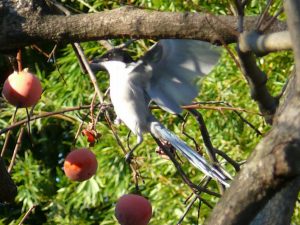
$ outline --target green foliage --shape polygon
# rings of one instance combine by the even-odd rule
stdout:
[[[53,178],[51,178],[49,169],[43,168],[37,160],[33,159],[31,151],[26,151],[24,156],[21,160],[18,156],[14,170],[19,171],[13,174],[13,178],[18,186],[18,195],[16,201],[23,203],[22,211],[27,210],[34,205],[39,204],[44,204],[53,193],[53,188],[52,184],[53,182]]]
[[[89,180],[81,183],[69,181],[62,170],[64,158],[71,149],[89,146],[86,138],[80,134],[76,141],[75,136],[82,120],[84,128],[91,120],[89,109],[73,111],[39,119],[31,123],[31,138],[25,133],[12,174],[14,180],[18,186],[18,194],[15,205],[0,205],[0,224],[17,224],[31,206],[37,205],[24,224],[106,224],[118,224],[114,215],[114,204],[121,195],[135,191],[134,174],[124,160],[124,155],[102,114],[95,128],[102,136],[91,150],[97,155],[98,165],[97,174]],[[200,110],[203,116],[213,144],[217,148],[225,152],[236,161],[241,162],[245,160],[259,141],[261,137],[232,110],[220,110],[219,106],[226,106],[224,102],[234,107],[248,110],[240,112],[242,116],[261,132],[266,133],[269,128],[258,113],[257,105],[250,97],[250,90],[243,76],[228,53],[224,52],[222,58],[215,70],[200,83],[201,89],[197,101],[202,102],[217,101],[221,104],[201,104],[213,108]],[[23,66],[37,73],[43,84],[44,92],[41,100],[34,109],[34,114],[57,111],[65,108],[90,104],[94,95],[94,88],[87,75],[82,73],[71,44],[59,47],[55,54],[55,63],[51,63],[33,49],[27,48],[23,51]],[[143,143],[135,153],[136,168],[141,175],[139,182],[140,192],[151,201],[154,213],[150,224],[176,224],[186,209],[185,201],[191,194],[189,187],[184,183],[171,162],[155,152],[156,144],[147,134]],[[136,6],[174,12],[190,11],[211,12],[217,14],[231,14],[231,2],[214,0],[204,1],[187,0],[183,1],[151,0],[130,1]],[[259,65],[269,78],[268,87],[273,95],[279,95],[292,68],[292,55],[288,52],[270,54],[257,60]],[[119,1],[91,0],[87,1],[71,0],[60,1],[80,12],[91,12],[120,7]],[[181,120],[160,110],[152,110],[157,118],[192,146],[193,142],[181,133]],[[204,204],[201,208],[199,222],[197,204],[195,204],[184,220],[184,224],[202,224],[211,209]],[[0,104],[0,129],[9,126],[14,109],[1,99]],[[188,117],[184,130],[195,139],[203,151],[203,143],[198,125],[193,118]],[[129,50],[134,58],[141,56],[154,41],[148,40],[139,40],[130,46]],[[98,42],[89,42],[81,44],[90,59],[105,52]],[[257,15],[263,11],[266,1],[256,0],[247,5],[247,15]],[[5,156],[6,163],[10,161],[18,133],[18,127],[13,130]],[[204,175],[186,163],[183,168],[194,182],[198,183]],[[126,146],[128,130],[123,124],[115,128],[122,143]],[[108,86],[108,76],[104,73],[98,73],[97,78],[101,89],[104,93]],[[218,199],[205,194],[201,196],[214,206]],[[26,113],[24,109],[19,109],[16,120],[26,119]],[[219,158],[224,167],[234,175],[234,169],[221,158]],[[272,15],[282,3],[277,0],[271,10]],[[0,59],[1,72],[6,69],[7,63]],[[297,209],[294,219],[295,223],[300,223]],[[114,45],[121,44],[124,40],[111,40]],[[131,135],[129,144],[133,146],[136,138]],[[0,135],[0,146],[3,146],[5,135]],[[217,191],[216,185],[212,184],[209,189]],[[44,46],[45,51],[52,51],[48,46]],[[110,110],[110,114],[113,119],[115,115]],[[234,45],[229,47],[234,51]]]

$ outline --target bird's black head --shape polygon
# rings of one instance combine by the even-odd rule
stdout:
[[[127,64],[128,63],[134,62],[134,61],[129,54],[125,51],[121,49],[114,49],[110,50],[102,56],[100,58],[93,60],[93,62],[96,61],[96,62],[113,61],[119,61],[123,62]]]
[[[122,62],[126,64],[134,62],[134,61],[128,53],[121,49],[114,49],[110,50],[106,53],[100,57],[98,58],[93,59],[90,63],[90,66],[93,71],[102,71],[108,69],[104,66],[105,64],[103,63],[110,61],[118,61]]]

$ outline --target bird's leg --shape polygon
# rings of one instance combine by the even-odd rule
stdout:
[[[172,154],[174,154],[175,150],[172,145],[168,142],[162,139],[159,139],[159,140],[163,146],[169,149]],[[159,146],[157,146],[156,150],[154,151],[158,154],[163,158],[169,159],[169,157],[164,153],[163,149]]]
[[[131,149],[128,145],[128,147],[130,151],[125,155],[125,158],[126,162],[130,163],[130,162],[132,158],[133,151],[143,142],[143,139],[142,135],[138,135],[137,137],[137,141],[136,145],[132,148]]]
[[[159,139],[159,140],[161,143],[161,145],[168,149],[169,149],[170,153],[179,159],[179,160],[182,164],[183,162],[179,156],[176,151],[176,148],[169,142],[162,139]],[[170,159],[164,152],[162,148],[159,146],[155,149],[156,153],[160,155],[162,158],[166,159]]]

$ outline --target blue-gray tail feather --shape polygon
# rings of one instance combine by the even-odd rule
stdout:
[[[180,151],[185,158],[187,158],[188,161],[205,174],[221,182],[224,186],[228,187],[229,185],[226,181],[227,177],[207,162],[205,159],[192,149],[184,142],[157,121],[151,123],[151,132],[156,138],[160,138],[171,143],[176,149]]]

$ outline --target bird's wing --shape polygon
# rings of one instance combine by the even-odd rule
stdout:
[[[179,114],[182,110],[179,105],[189,104],[197,95],[198,91],[196,84],[196,79],[210,72],[219,60],[220,52],[218,48],[206,42],[193,40],[163,39],[156,43],[141,59],[145,64],[150,65],[152,71],[150,80],[146,90],[148,94],[160,107],[169,112]]]

